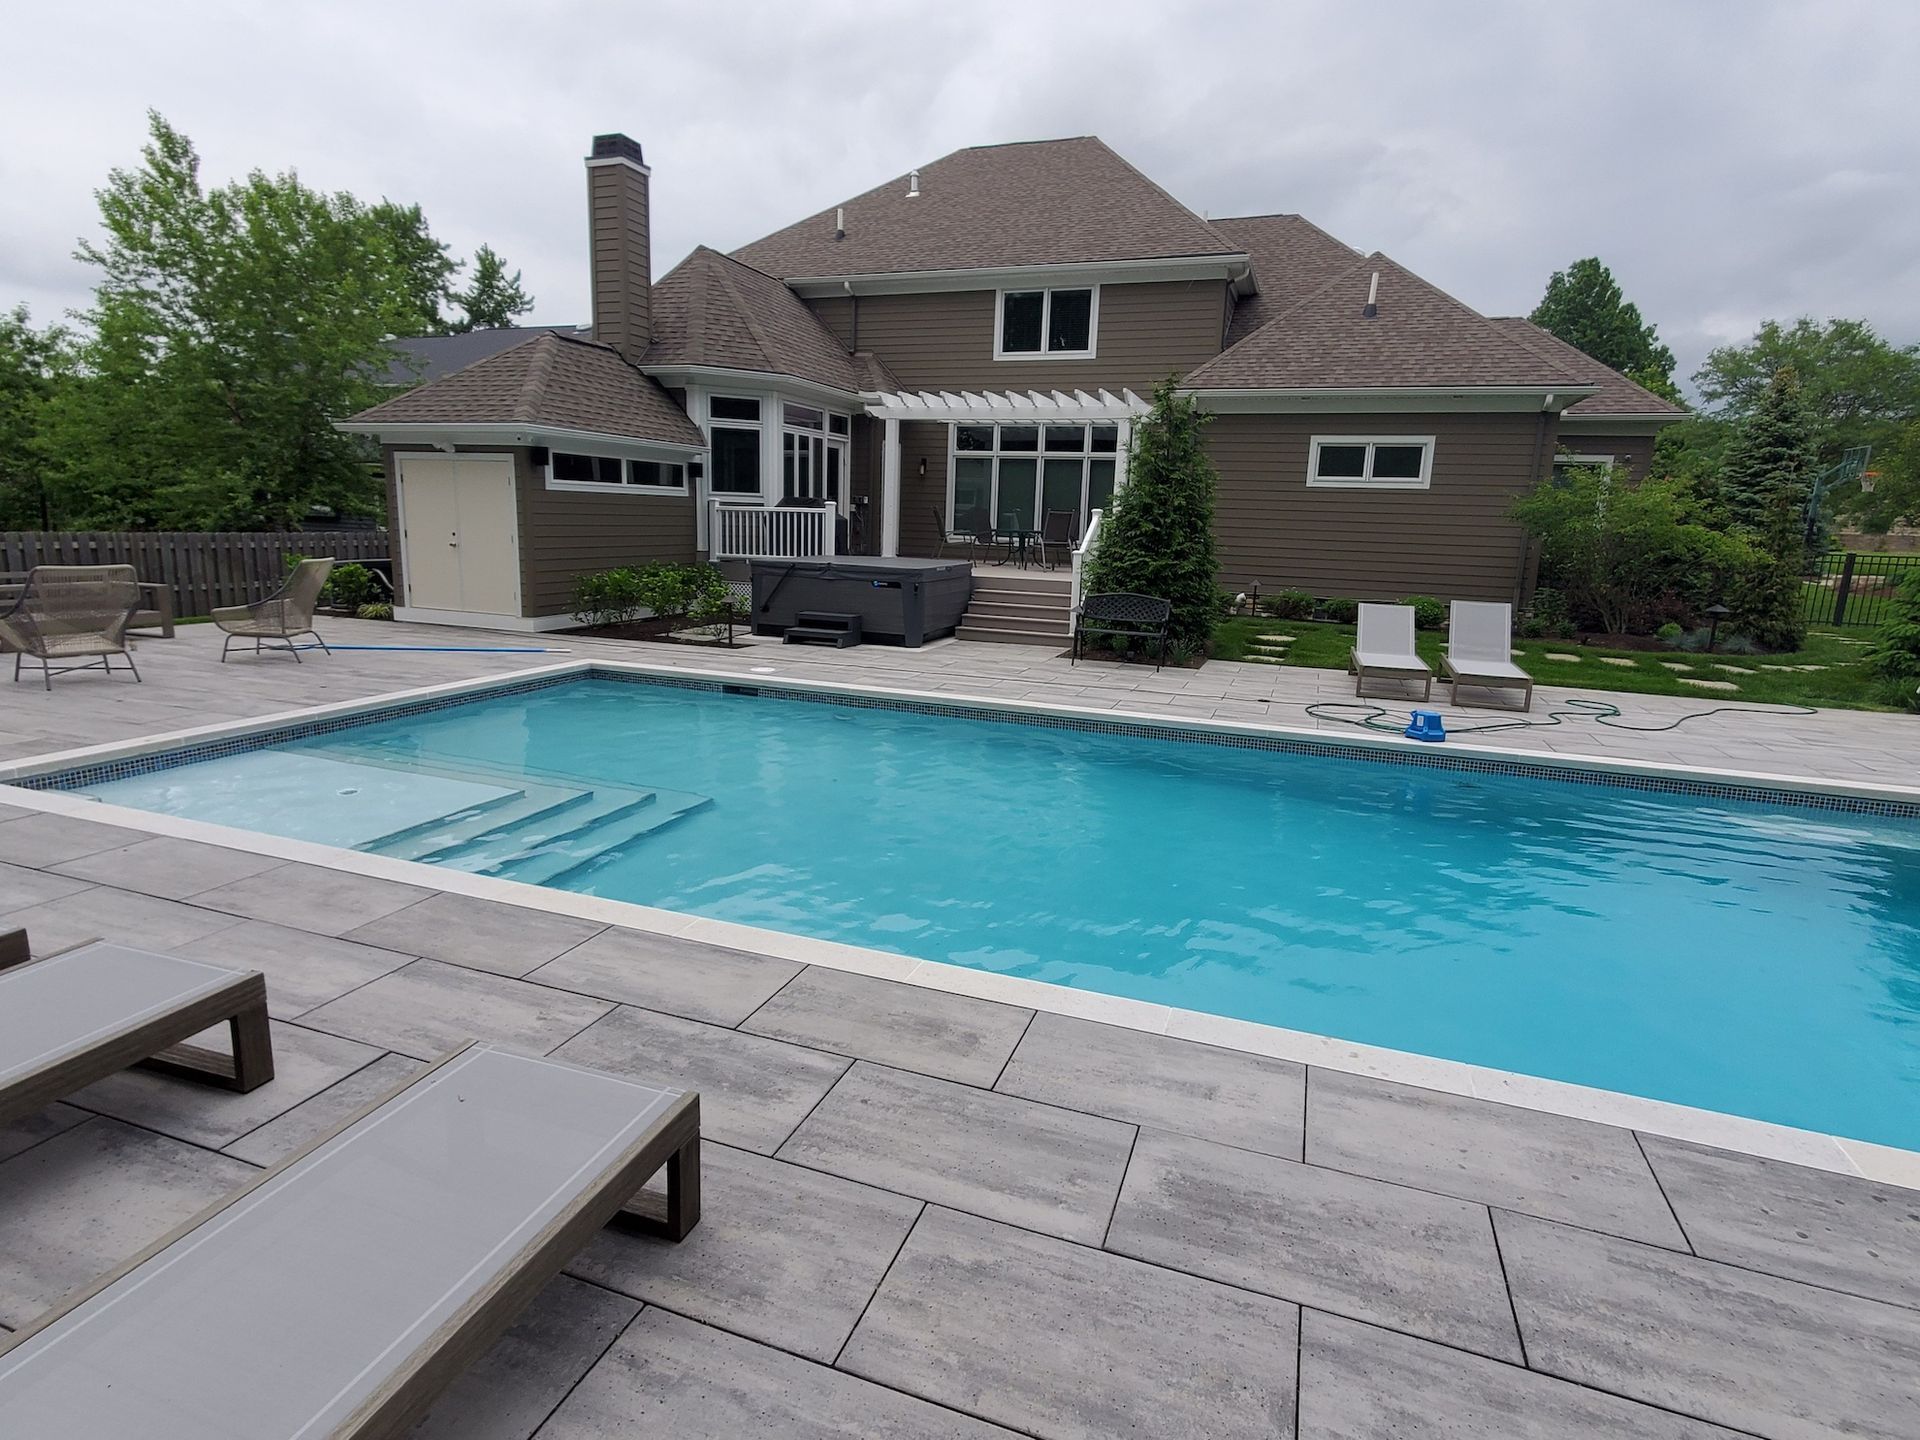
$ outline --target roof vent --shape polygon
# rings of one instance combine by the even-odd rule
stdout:
[[[846,232],[844,207],[837,207],[836,212],[834,238],[837,241],[844,239]]]
[[[1376,271],[1371,276],[1367,299],[1362,312],[1364,318],[1375,318],[1378,314],[1378,306],[1377,301],[1380,273]]]
[[[917,198],[920,194],[920,173],[917,168],[910,172],[907,198]]]

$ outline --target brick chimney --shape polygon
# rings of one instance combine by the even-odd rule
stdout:
[[[644,163],[641,146],[623,133],[596,135],[586,161],[590,215],[592,326],[595,339],[615,347],[628,361],[637,363],[651,341],[651,293],[649,203],[650,172]]]

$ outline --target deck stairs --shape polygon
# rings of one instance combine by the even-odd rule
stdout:
[[[1068,573],[1027,571],[976,564],[970,601],[956,634],[964,640],[1049,646],[1060,650],[1071,643],[1072,627],[1071,601],[1072,581]]]
[[[460,810],[379,838],[361,847],[370,852],[534,884],[560,885],[711,803],[707,796],[663,788],[578,783],[561,777],[530,777],[519,771],[469,760],[429,760],[385,752],[377,745],[329,749],[330,756],[372,766],[486,782],[511,789],[504,799]]]

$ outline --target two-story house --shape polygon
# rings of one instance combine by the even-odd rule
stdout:
[[[1643,474],[1658,427],[1683,413],[1520,319],[1489,320],[1379,253],[1361,255],[1296,215],[1203,219],[1093,137],[964,149],[725,255],[702,246],[656,283],[651,278],[648,171],[635,141],[605,134],[588,156],[592,332],[542,329],[356,416],[345,427],[378,436],[387,460],[402,616],[534,629],[565,626],[575,576],[617,564],[845,553],[934,556],[954,531],[1064,528],[1079,537],[1125,477],[1130,431],[1154,386],[1171,376],[1214,413],[1208,440],[1220,477],[1216,526],[1223,586],[1356,597],[1514,598],[1525,585],[1527,543],[1505,511],[1566,449]]]

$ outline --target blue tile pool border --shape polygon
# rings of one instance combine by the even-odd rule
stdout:
[[[590,666],[561,673],[506,680],[445,695],[400,700],[342,714],[298,720],[264,729],[12,779],[9,783],[32,790],[74,791],[309,737],[363,727],[398,718],[594,680],[788,700],[852,708],[886,710],[1058,730],[1072,730],[1174,743],[1276,752],[1461,773],[1507,775],[1558,783],[1695,796],[1712,800],[1902,819],[1920,819],[1920,801],[1834,793],[1758,783],[1644,773],[1570,763],[1548,764],[1507,757],[1318,740],[1287,734],[1268,735],[1193,727],[1174,720],[1163,722],[1005,708],[987,700],[946,702],[919,698],[811,689],[756,679],[726,679]]]

